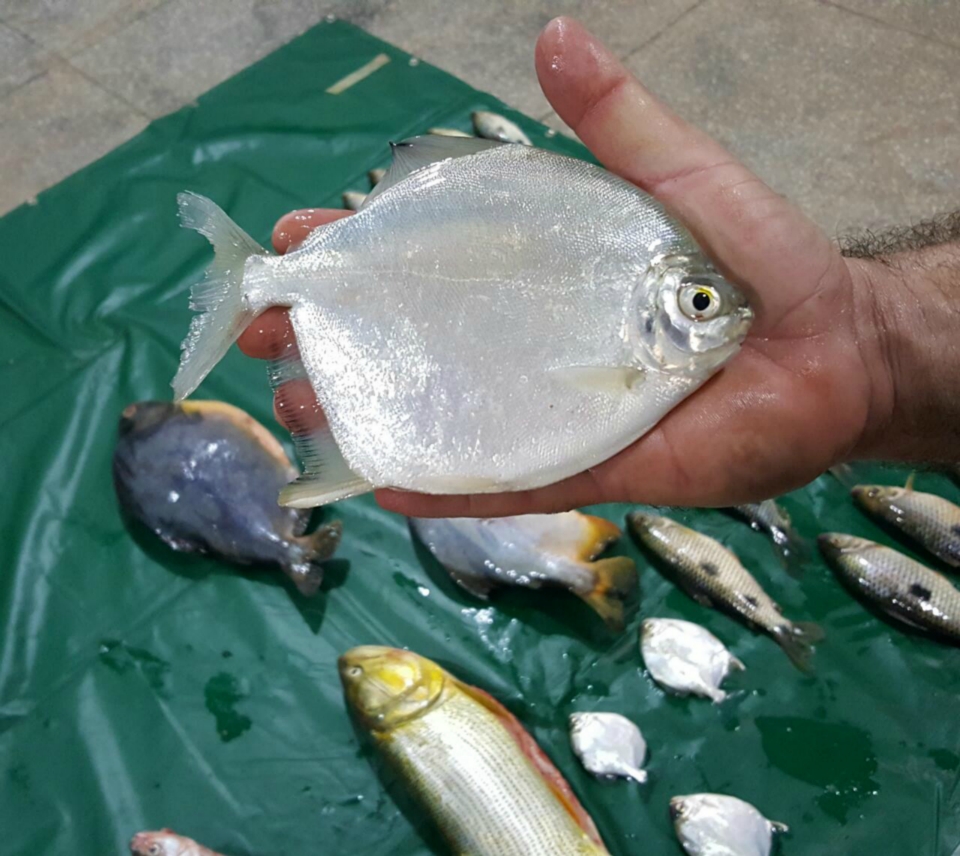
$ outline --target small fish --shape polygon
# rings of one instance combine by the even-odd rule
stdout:
[[[367,194],[356,191],[348,190],[342,194],[342,199],[344,207],[353,211],[358,211],[366,200]]]
[[[481,137],[506,143],[522,144],[528,146],[532,145],[531,140],[515,123],[498,114],[487,111],[477,111],[472,114],[472,120],[476,133]]]
[[[716,271],[689,234],[651,196],[598,166],[533,147],[482,140],[423,136],[394,145],[391,170],[371,191],[359,212],[315,229],[297,249],[282,256],[270,255],[209,200],[192,194],[179,195],[181,223],[209,238],[217,254],[205,280],[193,289],[194,320],[184,343],[174,389],[178,401],[192,392],[256,315],[271,306],[288,306],[297,347],[282,357],[283,373],[309,381],[328,421],[292,432],[306,472],[282,493],[281,504],[309,508],[385,486],[436,494],[518,491],[556,482],[604,461],[639,438],[736,354],[754,316],[743,294]]]
[[[240,409],[217,401],[189,401],[179,405],[155,400],[128,405],[120,418],[119,435],[113,458],[114,484],[122,509],[144,524],[175,550],[213,554],[240,564],[278,564],[305,596],[315,594],[323,578],[320,563],[332,556],[340,540],[341,523],[326,524],[310,535],[302,535],[310,516],[301,510],[281,508],[276,502],[277,492],[297,475],[279,442],[259,423]]]
[[[417,536],[461,587],[475,596],[485,599],[498,584],[538,588],[545,584],[564,587],[580,597],[616,632],[624,628],[624,602],[637,587],[637,574],[634,562],[623,556],[591,561],[621,535],[619,528],[606,520],[572,511],[558,514],[531,515],[486,519],[460,518],[443,519],[411,518],[409,523]]]
[[[960,568],[960,507],[937,495],[912,490],[913,476],[904,488],[875,485],[857,485],[850,491],[853,498],[868,513],[901,531],[928,552],[953,568]]]
[[[769,499],[757,504],[749,504],[732,507],[730,512],[744,520],[754,529],[768,534],[784,560],[785,568],[794,576],[801,576],[798,562],[802,559],[803,545],[802,540],[793,528],[789,515],[775,500]]]
[[[480,689],[463,683],[433,662],[410,651],[364,645],[346,652],[338,663],[348,707],[410,793],[439,827],[454,853],[475,856],[609,856],[595,826],[567,782],[520,723],[504,706]]]
[[[741,619],[752,628],[768,634],[780,645],[797,668],[810,672],[813,643],[823,638],[823,632],[817,624],[790,621],[782,615],[780,609],[732,552],[717,541],[667,518],[639,512],[628,514],[628,524],[631,531],[640,542],[665,562],[678,584],[695,600],[703,605],[718,609]]]
[[[768,820],[752,805],[735,797],[717,794],[704,793],[673,797],[670,801],[670,812],[678,838],[688,856],[770,856],[773,834],[790,831],[785,824]]]
[[[148,831],[140,832],[133,836],[130,843],[130,851],[133,856],[221,856],[221,854],[202,846],[192,839],[177,834],[167,828],[157,831]]]
[[[600,712],[576,712],[569,716],[571,743],[573,750],[587,771],[598,777],[619,777],[630,778],[641,784],[647,782],[648,774],[642,769],[646,756],[647,746],[640,730],[632,721],[616,713]]]
[[[728,694],[719,687],[732,669],[744,670],[745,666],[707,629],[695,623],[676,619],[649,618],[642,621],[640,633],[640,648],[646,668],[657,683],[675,693],[705,696],[717,703],[722,702]]]
[[[956,643],[960,643],[960,593],[944,576],[896,550],[859,537],[838,533],[824,533],[818,539],[821,552],[844,583],[871,604],[886,614],[914,628],[923,630]]]
[[[428,129],[427,135],[438,136],[460,138],[473,138],[473,135],[456,129],[435,127]]]
[[[372,185],[375,186],[383,179],[386,174],[387,170],[382,168],[377,168],[369,170],[368,175],[369,179]]]

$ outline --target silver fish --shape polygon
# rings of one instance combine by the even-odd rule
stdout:
[[[647,782],[648,774],[642,769],[646,756],[647,746],[640,730],[632,721],[616,713],[600,712],[579,712],[569,715],[571,746],[587,771],[599,777],[617,777],[630,778],[641,784]]]
[[[519,144],[531,146],[532,142],[526,134],[513,122],[498,114],[487,111],[477,111],[472,114],[472,119],[475,131],[481,137],[506,143]]]
[[[779,552],[788,571],[795,576],[800,576],[799,563],[803,556],[803,542],[793,528],[789,515],[775,500],[769,499],[756,504],[748,504],[732,507],[730,511],[745,521],[754,529],[768,534]]]
[[[960,507],[937,495],[912,490],[912,477],[905,487],[870,485],[857,485],[851,490],[851,494],[860,507],[873,516],[895,527],[931,554],[953,568],[960,568]]]
[[[735,797],[717,794],[704,793],[673,797],[670,801],[670,811],[678,838],[688,856],[770,856],[773,833],[784,833],[790,831],[785,824],[768,820],[752,805]]]
[[[134,835],[129,845],[132,856],[221,856],[221,855],[199,844],[193,839],[179,835],[167,828],[157,831],[144,831]]]
[[[370,181],[373,186],[377,185],[384,177],[387,171],[386,169],[379,168],[373,169],[368,172],[368,176]]]
[[[941,574],[893,549],[859,537],[838,533],[826,533],[819,536],[820,549],[827,561],[848,586],[882,612],[904,623],[960,644],[960,592]]]
[[[719,609],[743,620],[751,627],[770,635],[783,649],[794,664],[803,671],[811,670],[812,644],[824,636],[819,625],[805,622],[793,622],[782,615],[780,609],[732,552],[717,541],[667,518],[635,511],[627,516],[629,528],[642,544],[664,560],[678,584],[701,605]]]
[[[366,199],[367,195],[361,192],[349,190],[351,191],[345,191],[342,195],[342,199],[344,207],[353,211],[358,211],[362,206]]]
[[[624,602],[637,587],[637,572],[633,560],[625,557],[613,557],[594,561],[595,557],[621,535],[619,528],[604,519],[573,511],[559,514],[531,515],[486,519],[464,518],[410,518],[411,528],[459,585],[475,596],[486,599],[494,586],[505,585],[538,588],[544,584],[561,586],[578,595],[616,632],[624,627]]]
[[[330,424],[312,432],[293,430],[305,474],[281,494],[281,503],[305,508],[386,486],[437,494],[522,490],[556,482],[605,460],[640,437],[736,353],[753,317],[741,293],[715,271],[690,237],[649,195],[597,166],[535,148],[475,140],[422,137],[394,146],[394,163],[357,214],[315,229],[298,249],[281,257],[267,254],[209,200],[188,193],[179,196],[182,223],[208,236],[218,253],[205,281],[193,291],[193,306],[202,313],[193,319],[173,388],[179,401],[197,386],[254,316],[271,305],[288,306],[300,353],[287,358],[285,376],[307,376]]]
[[[649,618],[641,622],[640,645],[645,666],[655,681],[662,686],[676,693],[706,696],[718,704],[728,696],[719,686],[732,669],[744,670],[745,666],[707,629],[695,623],[676,619]]]
[[[473,135],[470,134],[457,129],[436,127],[428,129],[427,135],[460,138],[473,138]]]

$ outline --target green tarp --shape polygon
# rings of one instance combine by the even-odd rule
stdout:
[[[610,638],[586,608],[564,593],[504,592],[487,606],[460,593],[409,536],[404,519],[381,511],[369,497],[343,502],[326,513],[344,521],[344,542],[316,600],[301,599],[277,574],[248,574],[207,558],[178,555],[122,524],[111,485],[110,462],[118,413],[129,401],[167,396],[188,319],[187,291],[211,257],[206,243],[177,226],[175,194],[185,188],[210,196],[264,243],[276,218],[294,207],[338,205],[341,190],[366,188],[365,172],[387,161],[387,143],[441,125],[467,128],[471,110],[504,105],[344,23],[328,23],[313,30],[54,188],[0,220],[0,457],[4,482],[0,507],[0,849],[5,854],[120,854],[133,831],[168,825],[228,854],[420,854],[444,851],[426,823],[386,791],[344,710],[335,664],[338,654],[359,642],[410,646],[493,693],[517,713],[572,782],[615,854],[676,854],[666,803],[671,795],[710,789],[739,795],[793,828],[783,853],[951,855],[960,841],[958,651],[894,631],[855,603],[816,560],[799,583],[785,575],[764,537],[716,511],[680,515],[734,547],[792,618],[819,620],[827,629],[814,678],[800,675],[771,641],[693,603],[666,581],[625,541],[617,549],[640,560],[642,596],[624,637]],[[749,669],[731,682],[740,693],[723,705],[667,697],[643,674],[635,637],[641,615],[680,616],[702,622],[732,647]],[[572,759],[564,723],[574,709],[616,710],[640,723],[651,747],[649,785],[593,782]],[[785,500],[803,534],[835,528],[885,538],[852,508],[842,487],[828,476]],[[199,393],[240,405],[275,429],[265,367],[232,352]],[[324,90],[382,52],[391,62],[338,96]],[[512,113],[537,144],[583,154],[577,146]],[[918,484],[960,499],[960,491],[932,474]],[[621,523],[627,507],[610,505],[597,512]]]

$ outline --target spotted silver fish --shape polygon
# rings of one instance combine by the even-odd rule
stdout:
[[[960,643],[960,593],[946,577],[898,551],[865,539],[840,533],[826,533],[819,536],[819,547],[830,565],[848,587],[880,611],[904,623],[955,643]]]
[[[576,712],[569,716],[571,745],[575,753],[587,771],[598,777],[618,777],[629,778],[641,784],[647,781],[647,773],[642,768],[646,757],[647,745],[638,726],[624,716],[609,712]]]
[[[640,645],[645,666],[653,679],[662,686],[676,693],[705,696],[718,703],[728,696],[719,686],[732,669],[744,670],[745,666],[707,629],[695,623],[676,619],[650,618],[641,622]]]
[[[499,114],[488,111],[477,111],[472,114],[472,119],[475,131],[481,137],[506,143],[519,144],[531,146],[533,141],[521,130],[517,124]]]
[[[850,492],[860,507],[876,518],[898,529],[925,550],[953,568],[960,568],[960,507],[946,499],[936,495],[912,490],[912,478],[905,487],[873,485],[857,485]]]
[[[782,615],[780,609],[731,551],[717,541],[665,517],[639,512],[628,514],[628,524],[631,531],[642,544],[662,559],[677,583],[692,597],[701,604],[724,611],[744,621],[752,628],[770,635],[783,649],[799,670],[810,671],[813,651],[812,644],[823,638],[823,632],[818,625],[806,622],[793,622]]]
[[[767,820],[753,805],[734,797],[718,794],[701,793],[674,797],[670,800],[670,811],[680,843],[689,856],[770,856],[773,833],[784,833],[790,831],[784,823]]]
[[[786,568],[793,576],[800,576],[800,564],[804,554],[804,543],[794,529],[788,513],[772,498],[759,503],[734,506],[730,510],[733,514],[747,522],[753,529],[768,534],[783,560]]]
[[[532,147],[426,136],[394,146],[394,163],[357,214],[317,228],[293,253],[269,256],[209,200],[190,194],[180,195],[181,222],[209,237],[218,253],[205,281],[193,292],[194,318],[174,385],[177,400],[189,395],[258,313],[270,306],[288,306],[298,348],[289,352],[277,381],[307,377],[329,422],[321,426],[294,426],[294,436],[306,473],[281,495],[283,504],[308,507],[386,486],[437,494],[517,491],[553,483],[599,463],[634,442],[736,354],[753,317],[742,294],[711,266],[689,234],[646,193],[597,166]]]

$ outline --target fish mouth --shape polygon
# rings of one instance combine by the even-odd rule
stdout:
[[[176,411],[176,406],[170,402],[158,401],[141,401],[132,403],[123,409],[119,419],[118,432],[121,437],[126,435],[135,430],[145,430],[161,423]]]
[[[671,820],[675,822],[683,816],[685,806],[682,798],[675,797],[670,800],[669,807],[669,812]]]
[[[818,547],[826,559],[837,559],[846,552],[856,549],[856,541],[850,536],[840,533],[822,533],[817,537]]]
[[[653,526],[656,520],[656,516],[635,510],[627,515],[627,522],[630,527],[637,531],[647,531]]]

